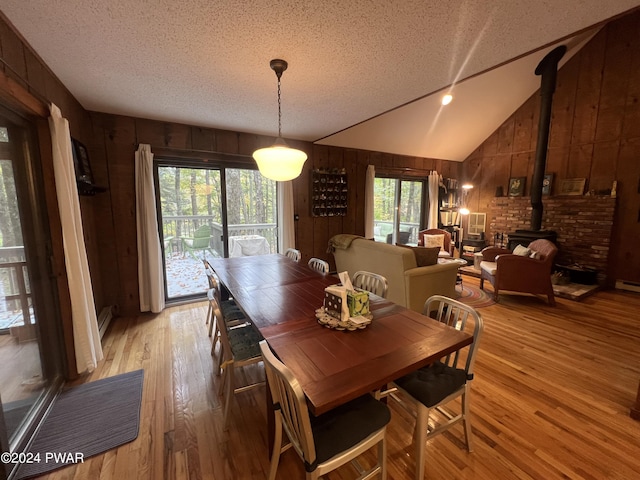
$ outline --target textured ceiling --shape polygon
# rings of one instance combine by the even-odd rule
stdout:
[[[529,63],[508,72],[508,80],[479,81],[480,77],[462,80],[552,43],[639,5],[639,0],[535,0],[399,1],[351,0],[335,1],[105,0],[0,0],[0,9],[84,107],[90,110],[275,136],[277,128],[276,78],[268,65],[271,58],[283,58],[290,63],[282,78],[283,137],[409,155],[461,160],[517,108],[536,87],[508,89],[523,76],[533,76]],[[469,145],[459,149],[460,134],[443,130],[435,135],[433,129],[443,123],[459,127],[470,109],[486,112],[500,110],[484,116],[483,128]],[[426,97],[453,84],[462,89],[450,107],[452,112],[446,120]],[[414,132],[405,138],[379,136],[379,132],[395,130]],[[483,97],[498,97],[501,108],[474,102]],[[535,67],[543,51],[529,61]]]

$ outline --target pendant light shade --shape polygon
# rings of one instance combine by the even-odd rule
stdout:
[[[272,180],[279,181],[286,181],[291,180],[299,176],[307,156],[303,151],[289,147],[281,135],[281,84],[280,80],[283,72],[289,66],[285,60],[275,59],[270,61],[270,67],[275,71],[278,82],[278,136],[271,147],[263,148],[257,150],[252,154],[262,175]]]

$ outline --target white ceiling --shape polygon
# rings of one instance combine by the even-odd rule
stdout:
[[[537,89],[540,80],[532,72],[546,51],[539,49],[640,5],[640,0],[474,0],[458,1],[308,0],[255,1],[247,0],[118,0],[0,0],[0,9],[83,106],[89,110],[274,136],[277,132],[276,76],[268,66],[271,58],[283,58],[290,63],[282,78],[283,136],[287,138],[422,157],[463,160]],[[437,102],[443,90],[454,84],[454,102],[442,112]],[[535,51],[531,57],[492,71],[496,66]],[[485,70],[490,73],[462,81]],[[582,37],[571,41],[578,45]]]

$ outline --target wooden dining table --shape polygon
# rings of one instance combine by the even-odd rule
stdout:
[[[372,294],[369,303],[374,318],[366,328],[353,331],[342,331],[326,328],[317,322],[315,311],[323,305],[325,287],[339,283],[338,277],[321,274],[282,255],[271,255],[211,260],[211,265],[224,287],[266,340],[276,355],[292,372],[299,382],[308,400],[309,408],[314,415],[319,415],[362,395],[380,388],[395,379],[472,343],[472,336]]]

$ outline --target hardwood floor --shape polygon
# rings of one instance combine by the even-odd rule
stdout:
[[[629,409],[635,402],[640,374],[640,294],[612,291],[598,292],[579,303],[558,298],[556,308],[547,306],[543,300],[526,296],[502,295],[499,304],[480,309],[486,326],[479,352],[471,398],[475,447],[473,454],[463,449],[462,425],[428,442],[426,479],[634,479],[640,470],[640,422],[629,418]],[[205,324],[206,302],[169,308],[160,315],[114,320],[104,342],[106,360],[85,382],[144,367],[145,377],[140,436],[132,443],[40,478],[52,479],[263,479],[268,469],[264,387],[237,395],[228,432],[221,431],[221,401],[217,394],[218,378],[213,372]],[[412,423],[405,412],[391,401],[392,418],[388,431],[388,479],[413,479]],[[284,453],[277,476],[282,479],[304,478],[304,470],[294,451]],[[331,479],[354,479],[356,473],[348,466],[327,476]],[[250,375],[262,375],[259,367],[253,369]],[[477,280],[465,277],[465,281],[477,285]]]

